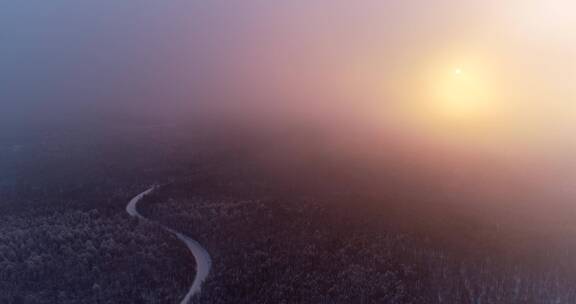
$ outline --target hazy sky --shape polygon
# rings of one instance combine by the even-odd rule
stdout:
[[[464,116],[464,120],[475,120],[482,110],[492,116],[482,124],[504,123],[510,129],[541,128],[532,131],[556,132],[550,125],[569,124],[575,114],[576,48],[576,5],[568,0],[514,0],[506,1],[438,0],[434,1],[414,0],[294,0],[288,1],[258,0],[236,1],[225,0],[197,1],[110,0],[92,1],[62,0],[4,0],[0,4],[0,104],[3,115],[16,118],[23,114],[60,117],[71,114],[95,111],[178,114],[200,111],[197,106],[257,113],[327,113],[331,115],[364,111],[373,115],[427,117],[423,120],[451,120],[443,115]]]
[[[12,112],[63,117],[57,112],[82,112],[87,107],[120,108],[124,106],[158,98],[157,94],[162,94],[162,82],[166,75],[166,62],[169,54],[166,50],[178,28],[178,8],[170,4],[156,5],[157,1],[72,1],[66,0],[44,1],[9,1],[0,2],[0,97],[3,114]]]
[[[527,178],[552,184],[550,193],[562,193],[570,202],[575,194],[571,183],[576,175],[576,139],[576,3],[572,0],[428,0],[107,0],[91,1],[69,0],[1,0],[0,5],[0,127],[7,122],[26,125],[48,122],[87,123],[95,120],[105,124],[124,117],[137,122],[143,117],[160,117],[171,122],[218,116],[270,122],[300,119],[316,121],[331,120],[343,146],[355,148],[365,144],[365,150],[379,157],[392,150],[384,138],[407,145],[407,159],[428,161],[444,171],[451,168],[468,177],[466,166],[482,168],[487,164],[495,182],[504,166],[511,166]],[[470,152],[482,155],[483,161],[477,162],[468,157]]]

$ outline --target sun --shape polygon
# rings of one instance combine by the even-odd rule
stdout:
[[[489,78],[482,68],[476,66],[471,64],[459,64],[454,65],[450,68],[440,68],[430,74],[427,78],[427,89],[423,101],[428,113],[435,119],[454,121],[471,121],[476,120],[486,115],[493,108],[494,94]]]
[[[406,77],[397,87],[398,92],[397,96],[402,102],[397,106],[398,119],[420,131],[425,131],[444,136],[451,136],[457,133],[459,138],[480,134],[488,134],[497,128],[509,124],[504,120],[509,112],[510,104],[505,97],[508,91],[501,87],[503,71],[501,61],[489,50],[480,49],[476,50],[462,47],[454,47],[423,55],[421,60],[416,61],[405,73]]]

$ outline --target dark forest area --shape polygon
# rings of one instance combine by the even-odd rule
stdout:
[[[195,260],[181,241],[163,228],[168,227],[192,237],[205,247],[212,257],[212,269],[195,302],[201,303],[570,303],[576,298],[572,246],[512,225],[506,225],[468,208],[464,211],[437,190],[429,178],[407,180],[390,165],[387,169],[366,167],[337,159],[312,135],[282,137],[282,145],[261,134],[248,137],[234,136],[231,141],[222,135],[180,132],[170,129],[135,128],[114,130],[114,134],[90,132],[44,134],[37,138],[23,140],[5,139],[2,149],[0,275],[1,303],[179,303],[195,276]],[[150,222],[130,218],[125,211],[127,201],[152,185],[160,186],[142,200],[139,209]],[[277,155],[280,149],[290,156],[289,166],[270,166],[269,153]],[[365,177],[375,182],[368,187]]]
[[[101,132],[82,130],[65,130],[46,132],[36,130],[22,134],[2,134],[0,145],[0,291],[0,303],[175,303],[183,296],[194,276],[194,260],[181,242],[157,225],[130,218],[125,212],[125,206],[132,197],[156,181],[156,178],[172,178],[178,174],[161,155],[175,155],[179,148],[167,145],[162,149],[147,147],[147,141],[159,140],[146,129],[125,128]]]
[[[144,200],[142,209],[147,216],[198,239],[213,256],[215,266],[198,303],[570,303],[576,299],[573,287],[576,279],[571,258],[574,248],[570,245],[554,242],[533,232],[508,225],[496,226],[480,214],[463,212],[448,201],[433,200],[435,193],[431,191],[425,193],[428,199],[408,194],[414,185],[389,187],[383,186],[369,195],[350,184],[341,184],[347,179],[334,175],[330,178],[315,165],[303,176],[281,178],[255,163],[224,157],[215,160],[202,160],[193,173],[183,180],[163,186]],[[409,202],[417,198],[427,202],[434,202],[434,206],[416,205]],[[394,185],[394,177],[381,175],[382,179]]]

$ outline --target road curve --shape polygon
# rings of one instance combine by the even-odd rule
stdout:
[[[164,229],[173,234],[186,245],[194,257],[196,262],[196,274],[193,283],[185,297],[181,300],[180,304],[189,304],[192,298],[201,292],[201,288],[203,283],[209,274],[211,267],[211,258],[208,252],[195,240],[177,231],[162,225]],[[145,196],[150,194],[160,187],[154,186],[132,198],[126,207],[127,213],[131,216],[142,220],[149,221],[149,220],[140,214],[137,209],[137,205]]]

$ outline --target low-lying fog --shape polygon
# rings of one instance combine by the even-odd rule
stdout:
[[[493,6],[464,1],[458,6],[420,1],[366,1],[364,5],[352,6],[346,1],[239,1],[112,1],[79,2],[70,0],[28,1],[9,0],[0,4],[0,115],[3,141],[18,149],[19,134],[60,128],[70,130],[107,130],[113,126],[156,126],[184,134],[197,132],[199,125],[238,141],[245,139],[278,168],[294,171],[303,155],[316,154],[319,163],[334,161],[343,173],[363,167],[367,172],[380,171],[414,185],[409,191],[425,193],[459,203],[459,207],[494,217],[492,210],[533,219],[533,223],[566,222],[576,213],[574,142],[574,93],[570,84],[574,80],[573,61],[573,41],[538,42],[541,36],[525,37],[527,31],[506,31],[504,23],[481,30],[490,20]],[[536,44],[539,53],[517,55],[519,50],[533,49]],[[498,12],[508,12],[503,3]],[[497,38],[489,35],[497,27]]]

